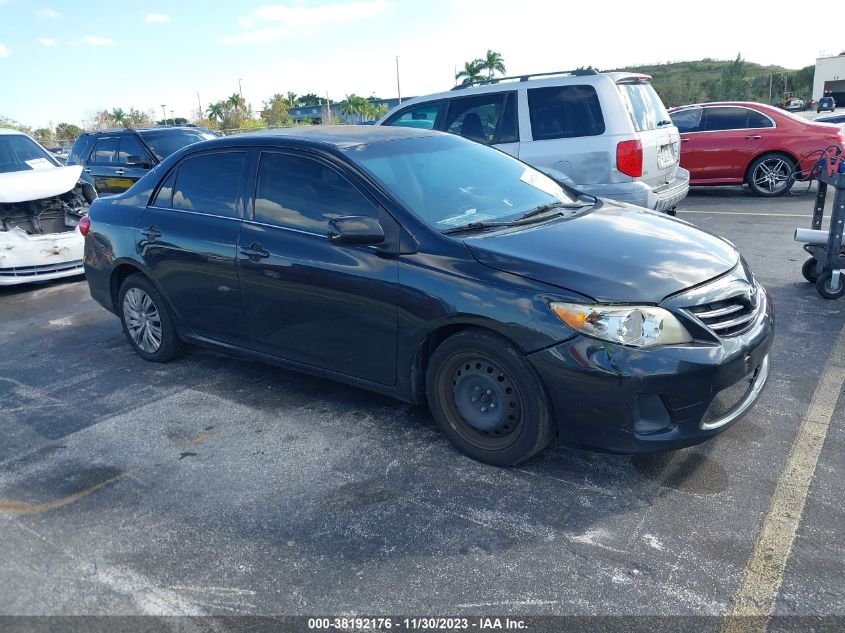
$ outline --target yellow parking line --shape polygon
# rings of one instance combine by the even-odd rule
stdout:
[[[711,211],[689,210],[678,209],[678,213],[698,214],[711,215],[738,215],[755,216],[778,217],[794,217],[803,218],[812,217],[812,213],[802,214],[770,213],[737,212],[729,211]]]
[[[746,564],[741,582],[721,627],[721,633],[757,633],[765,631],[783,580],[785,570],[801,519],[819,455],[822,449],[838,399],[845,383],[845,326],[839,334],[793,444],[784,470],[777,483],[769,509],[751,555]]]

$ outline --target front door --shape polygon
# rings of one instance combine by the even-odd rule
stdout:
[[[122,179],[120,186],[124,191],[132,186],[138,180],[145,175],[152,165],[152,160],[147,151],[136,137],[131,134],[125,134],[120,139],[115,175]]]
[[[118,135],[113,136],[103,136],[99,137],[92,148],[85,165],[84,171],[93,181],[99,195],[113,195],[126,190],[125,182],[118,173],[118,156],[120,139]]]
[[[695,138],[692,150],[691,171],[695,172],[697,180],[716,183],[725,182],[743,182],[745,174],[745,169],[759,148],[768,138],[773,130],[771,121],[763,115],[749,108],[724,106],[704,108],[703,130],[692,134]]]
[[[249,339],[244,329],[242,300],[236,265],[236,257],[243,196],[242,190],[246,151],[218,151],[193,156],[184,161],[174,169],[137,222],[135,231],[137,247],[154,281],[179,317],[195,335],[213,341],[241,345]]]
[[[329,219],[340,216],[364,215],[378,218],[389,234],[392,219],[338,169],[319,159],[274,150],[261,153],[252,206],[253,218],[242,223],[238,261],[245,313],[255,350],[309,366],[337,372],[386,385],[396,383],[398,296],[398,269],[395,251],[379,246],[332,245],[326,237]]]

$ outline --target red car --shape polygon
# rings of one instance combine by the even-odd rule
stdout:
[[[674,108],[669,111],[672,121],[679,131],[681,139],[681,166],[690,171],[690,185],[734,185],[746,183],[753,192],[761,196],[777,196],[786,193],[799,169],[805,172],[822,157],[821,151],[832,145],[845,149],[845,133],[839,126],[815,123],[771,106],[747,102],[715,102]]]

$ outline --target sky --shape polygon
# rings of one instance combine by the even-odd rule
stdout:
[[[560,0],[290,0],[276,3],[181,0],[145,0],[117,3],[112,0],[0,0],[0,114],[35,128],[66,122],[80,125],[98,110],[115,108],[149,110],[191,118],[201,101],[203,108],[242,89],[243,97],[256,109],[274,93],[317,93],[338,100],[350,93],[387,98],[397,96],[396,55],[402,97],[442,91],[454,85],[454,69],[492,49],[503,55],[509,75],[560,70],[590,65],[601,68],[706,58],[733,59],[739,52],[748,61],[797,68],[812,64],[827,44],[831,55],[845,47],[845,41],[820,41],[817,28],[795,29],[779,10],[760,11],[758,5],[725,0],[709,0],[704,11],[690,10],[700,4],[645,0],[635,3],[612,0],[577,2]]]

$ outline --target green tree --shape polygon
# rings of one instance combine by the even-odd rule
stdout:
[[[317,106],[322,105],[324,99],[313,93],[307,93],[307,94],[300,96],[298,100],[298,105],[303,106]]]
[[[464,63],[464,68],[455,75],[456,80],[461,80],[462,85],[466,85],[474,83],[483,79],[483,75],[481,73],[482,69],[479,63],[479,60],[469,61]]]
[[[57,140],[64,141],[73,141],[81,135],[82,129],[75,125],[63,122],[56,125],[55,133]]]
[[[285,126],[291,124],[291,118],[289,114],[290,98],[291,92],[286,96],[278,93],[273,95],[270,99],[264,102],[264,109],[260,112],[260,117],[268,126],[273,127]]]
[[[112,119],[114,120],[116,126],[127,127],[126,113],[120,108],[113,108],[111,112]]]
[[[215,121],[220,121],[223,116],[223,106],[221,102],[213,103],[208,106],[207,113],[208,118]]]
[[[747,70],[746,63],[738,52],[736,59],[730,64],[722,69],[720,79],[720,93],[719,98],[726,100],[746,100],[750,98],[750,82],[747,76]]]
[[[501,54],[490,49],[488,49],[484,57],[477,60],[475,60],[481,71],[486,70],[487,72],[487,79],[492,80],[495,73],[505,74],[506,70],[504,63],[504,60]]]
[[[296,107],[299,103],[299,99],[295,92],[288,91],[286,95],[286,99],[288,108]]]

